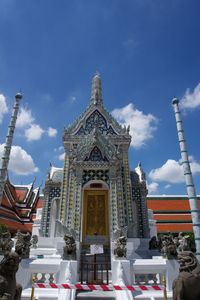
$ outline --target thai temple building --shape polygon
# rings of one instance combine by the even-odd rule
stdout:
[[[31,244],[24,239],[23,246],[28,244],[29,256],[24,258],[19,267],[17,274],[17,281],[23,285],[22,300],[34,299],[47,300],[99,300],[103,299],[112,300],[161,300],[172,299],[172,288],[173,280],[177,277],[179,268],[177,261],[168,259],[167,248],[163,246],[163,258],[159,250],[159,244],[155,237],[157,233],[172,232],[191,232],[194,227],[200,226],[198,206],[200,202],[200,197],[196,198],[195,191],[190,170],[184,138],[179,140],[184,157],[186,184],[189,196],[160,196],[148,195],[146,177],[140,162],[134,169],[130,168],[128,155],[131,138],[128,127],[122,127],[105,108],[102,93],[101,77],[97,72],[92,80],[91,95],[86,109],[73,124],[65,128],[63,133],[64,159],[64,164],[62,168],[50,165],[42,195],[39,188],[34,188],[34,184],[15,186],[10,183],[7,173],[10,153],[19,106],[22,95],[17,93],[12,116],[7,135],[0,173],[0,223],[7,225],[14,234],[18,230],[31,233],[38,236],[30,249]],[[172,99],[176,110],[177,123],[179,127],[179,139],[184,132],[181,123],[178,108],[178,99]],[[200,235],[196,229],[196,246],[198,256]],[[163,243],[168,240],[174,238],[168,235]],[[164,278],[166,283],[161,286]]]
[[[111,115],[105,108],[103,101],[100,75],[96,74],[92,81],[91,98],[88,106],[76,122],[64,130],[63,139],[63,143],[65,151],[65,157],[63,169],[56,168],[51,165],[44,189],[44,206],[42,216],[40,233],[45,237],[60,236],[60,231],[62,226],[76,233],[76,237],[83,245],[94,243],[95,239],[101,239],[104,245],[109,245],[110,241],[114,232],[122,228],[126,228],[128,237],[149,238],[150,234],[147,204],[146,200],[147,192],[145,175],[140,164],[133,170],[130,170],[128,156],[128,150],[130,145],[131,139],[129,132],[129,128],[122,127]]]

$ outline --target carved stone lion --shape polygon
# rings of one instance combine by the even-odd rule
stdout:
[[[194,254],[190,251],[184,251],[178,255],[178,260],[180,264],[180,272],[178,277],[174,280],[173,285],[173,300],[199,300],[200,298],[200,265],[197,259]]]
[[[5,253],[7,251],[11,251],[14,244],[14,243],[11,238],[11,235],[9,231],[7,231],[0,234],[0,248],[3,253]]]
[[[115,241],[114,246],[114,255],[117,257],[126,257],[126,253],[127,251],[126,247],[127,241],[127,237],[125,236],[121,236]]]
[[[149,250],[155,250],[159,248],[159,243],[156,236],[153,236],[149,242]]]
[[[30,247],[32,243],[31,242],[31,236],[29,232],[25,234],[24,234],[19,231],[17,233],[17,240],[15,246],[15,251],[20,255],[22,259],[29,258],[30,251]]]
[[[161,237],[161,254],[162,254],[164,258],[171,259],[176,259],[177,257],[177,246],[174,241],[173,236],[171,233],[167,233],[169,234],[163,235]]]
[[[3,300],[9,299],[10,300],[21,300],[21,298],[22,286],[16,283],[16,273],[18,269],[20,261],[21,260],[19,256],[16,252],[6,252],[3,259],[0,263],[0,299]]]
[[[33,235],[31,241],[32,247],[36,249],[37,248],[38,240],[38,236],[37,235]]]
[[[64,238],[65,244],[64,248],[63,249],[63,259],[75,259],[76,257],[76,244],[75,240],[73,236],[69,234],[65,234]]]

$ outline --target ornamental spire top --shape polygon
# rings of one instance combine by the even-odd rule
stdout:
[[[95,105],[102,105],[102,95],[101,80],[99,72],[96,72],[96,73],[93,78],[92,80],[91,97],[91,103]]]

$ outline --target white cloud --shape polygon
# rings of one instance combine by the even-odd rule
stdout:
[[[160,182],[162,181],[171,183],[173,184],[178,183],[182,183],[184,182],[184,178],[183,169],[179,161],[171,160],[173,159],[168,159],[165,164],[163,164],[160,168],[154,169],[150,171],[149,176],[152,180]],[[190,164],[193,175],[200,172],[200,165],[191,155],[190,157]]]
[[[192,173],[195,175],[196,173],[200,173],[200,163],[199,163],[195,160],[193,156],[189,156],[189,159]]]
[[[34,162],[32,158],[24,149],[19,146],[12,146],[11,151],[10,159],[9,164],[9,169],[13,172],[19,175],[28,175],[39,171],[40,170],[36,167]],[[4,146],[4,144],[1,144],[0,147],[0,157],[2,157]]]
[[[116,118],[121,125],[126,126],[130,125],[130,134],[132,137],[131,146],[132,146],[137,149],[138,149],[144,145],[147,140],[153,137],[153,133],[156,129],[157,118],[151,114],[149,114],[145,115],[142,111],[137,110],[132,103],[129,104],[119,109],[117,108],[112,111],[112,115]]]
[[[57,129],[50,127],[49,127],[47,131],[49,137],[55,137],[57,134]]]
[[[54,152],[60,152],[64,150],[64,147],[62,146],[57,147],[59,148],[54,148]]]
[[[171,186],[172,185],[168,184],[164,186],[165,189],[169,189]]]
[[[65,153],[63,153],[59,155],[58,158],[60,160],[64,160],[65,156]]]
[[[4,115],[5,114],[8,112],[8,109],[5,96],[2,94],[0,94],[0,123],[2,123]]]
[[[159,184],[157,182],[153,182],[147,185],[149,186],[147,187],[148,189],[148,194],[156,193],[158,190]]]
[[[26,127],[30,125],[34,122],[34,118],[33,118],[31,110],[25,109],[26,108],[21,108],[17,119],[16,125],[18,128],[22,128]]]
[[[44,132],[44,130],[39,126],[41,125],[35,124],[31,124],[30,128],[26,129],[25,132],[25,137],[26,137],[28,141],[40,140]]]
[[[200,83],[194,88],[193,92],[190,92],[190,89],[187,89],[180,103],[182,108],[187,109],[194,109],[198,107],[200,107]]]
[[[45,130],[38,124],[34,123],[35,119],[32,115],[32,111],[25,108],[21,108],[21,109],[18,116],[16,126],[19,128],[24,130],[24,134],[27,140],[27,141],[40,140],[44,132],[46,132],[49,137],[55,137],[57,134],[57,129],[50,127],[49,126],[47,130]]]

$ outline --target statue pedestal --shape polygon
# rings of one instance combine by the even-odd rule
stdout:
[[[127,285],[131,285],[131,274],[130,265],[130,261],[122,258],[123,259],[117,259],[112,260],[111,264],[112,270],[112,282],[115,283],[119,282],[122,279],[123,279],[123,282]],[[119,268],[120,268],[119,264],[121,264],[121,269],[122,267],[121,274],[119,274]],[[120,278],[121,276],[122,278]]]
[[[166,283],[167,291],[171,291],[172,289],[172,285],[175,278],[177,278],[177,277],[179,273],[179,267],[180,267],[178,262],[176,261],[178,260],[166,260],[167,265],[166,272]]]
[[[30,258],[28,259],[24,259],[20,262],[18,271],[16,275],[16,281],[20,283],[21,284],[23,288],[25,288],[31,285],[31,276],[30,263],[34,261],[35,260]]]

